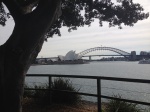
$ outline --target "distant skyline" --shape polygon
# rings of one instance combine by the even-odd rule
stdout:
[[[48,38],[48,42],[45,42],[40,53],[39,53],[38,57],[55,57],[59,55],[65,55],[68,51],[73,50],[77,52],[75,53],[78,53],[84,50],[91,48],[104,46],[117,48],[123,50],[127,52],[130,52],[134,50],[138,53],[141,51],[150,51],[150,16],[149,18],[142,21],[138,21],[133,27],[125,26],[123,26],[123,29],[118,29],[118,26],[110,28],[109,27],[107,23],[103,23],[103,27],[99,27],[99,22],[96,20],[89,28],[88,26],[77,28],[79,29],[70,33],[68,32],[67,28],[63,27],[61,31],[62,36],[60,37],[56,35],[52,38]],[[8,38],[12,31],[14,26],[13,20],[11,19],[10,19],[5,27],[0,27],[0,45],[4,43]],[[150,12],[150,0],[134,0],[132,1],[136,3],[136,2],[142,4],[140,5],[144,7],[144,12]]]

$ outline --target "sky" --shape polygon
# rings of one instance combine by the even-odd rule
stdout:
[[[103,23],[103,27],[99,27],[99,23],[96,19],[89,28],[88,26],[78,28],[78,30],[73,31],[69,33],[67,28],[63,27],[62,29],[61,27],[61,32],[62,36],[61,37],[56,35],[52,38],[48,38],[48,42],[45,42],[40,53],[39,53],[38,57],[56,57],[59,55],[65,55],[68,51],[72,50],[78,53],[90,48],[99,47],[110,47],[117,48],[127,52],[136,51],[138,55],[140,51],[145,51],[149,52],[150,50],[150,16],[149,18],[141,21],[139,21],[132,27],[127,26],[123,26],[123,29],[118,29],[118,26],[110,28],[109,27],[108,23]],[[0,27],[0,45],[2,45],[8,38],[11,34],[13,30],[14,24],[13,19],[9,19],[5,27]],[[145,10],[144,12],[149,12],[150,14],[150,0],[133,0],[133,2],[139,3],[143,6]]]

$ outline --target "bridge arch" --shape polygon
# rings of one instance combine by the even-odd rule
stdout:
[[[116,48],[110,47],[96,47],[88,49],[87,49],[77,54],[80,56],[84,56],[84,55],[94,51],[101,50],[105,50],[112,51],[119,54],[123,56],[131,55],[131,54],[122,50]]]

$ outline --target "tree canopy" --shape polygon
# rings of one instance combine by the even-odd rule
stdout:
[[[99,21],[99,25],[103,27],[103,22],[108,22],[109,27],[112,27],[117,26],[121,29],[122,28],[122,24],[130,26],[133,26],[138,20],[142,20],[147,18],[149,17],[149,13],[145,13],[143,12],[144,10],[142,6],[138,3],[133,3],[132,0],[116,0],[114,4],[112,1],[114,0],[62,0],[61,7],[62,14],[59,18],[47,32],[46,37],[46,38],[51,37],[55,34],[61,35],[60,29],[63,25],[64,26],[68,27],[68,31],[75,30],[79,27],[83,27],[85,25],[89,25],[89,27],[94,20],[94,19],[98,19]],[[13,0],[12,4],[15,4],[14,10],[15,10],[19,11],[22,15],[26,15],[34,12],[34,11],[39,4],[41,0]],[[0,3],[0,25],[5,26],[5,24],[11,13],[15,13],[15,11],[10,11],[10,14],[5,11],[4,4],[8,4],[9,0],[1,0]]]

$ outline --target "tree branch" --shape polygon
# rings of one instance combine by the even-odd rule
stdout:
[[[48,15],[50,17],[51,16],[55,13],[58,12],[56,13],[60,13],[61,9],[60,10],[61,5],[60,7],[61,3],[61,0],[40,0],[39,3],[39,4],[36,9],[35,12],[39,17],[39,14],[41,18],[42,17],[46,18]],[[59,16],[62,14],[58,15]]]
[[[22,10],[23,10],[24,14],[31,13],[33,8],[37,6],[39,2],[39,0],[26,0],[25,2],[21,3],[18,4],[20,5]]]
[[[3,0],[3,2],[6,6],[10,12],[12,16],[14,19],[15,22],[19,17],[20,19],[20,17],[22,14],[21,8],[19,6],[14,0]]]
[[[32,4],[36,4],[40,1],[38,0],[28,0],[24,1],[20,3],[19,4],[23,7],[27,7]]]

